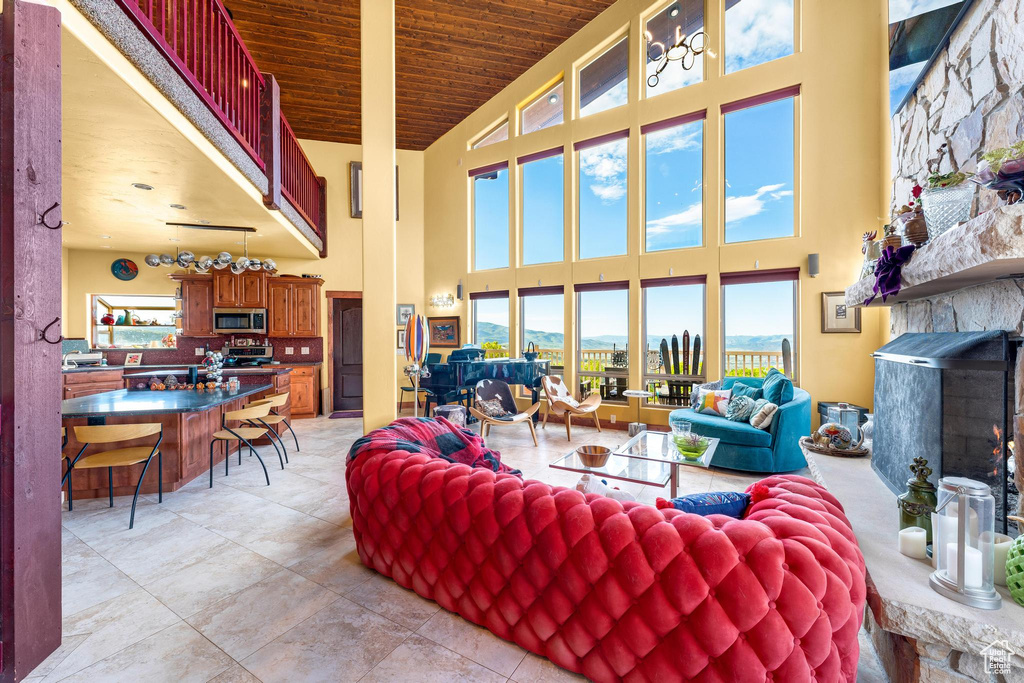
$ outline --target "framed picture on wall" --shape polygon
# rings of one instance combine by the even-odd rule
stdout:
[[[821,329],[822,333],[861,333],[861,313],[860,308],[847,307],[845,292],[822,292],[822,318]]]
[[[141,365],[142,357],[143,354],[140,352],[129,352],[126,356],[124,364],[127,366],[137,366]]]
[[[406,339],[406,330],[397,330],[397,350],[404,351]]]
[[[409,319],[415,315],[415,306],[412,304],[398,304],[396,307],[396,324],[401,325],[406,325]]]
[[[363,178],[361,161],[352,161],[350,164],[350,214],[352,218],[362,218],[363,205],[362,178]],[[398,167],[396,164],[395,171],[395,220],[399,221],[399,174]]]
[[[460,336],[460,319],[457,315],[450,317],[434,317],[428,318],[428,324],[429,346],[432,348],[457,348],[461,345]]]

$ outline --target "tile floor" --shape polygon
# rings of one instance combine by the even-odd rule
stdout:
[[[61,647],[33,672],[28,681],[214,681],[218,683],[264,681],[438,681],[463,680],[532,682],[582,679],[454,615],[362,566],[355,549],[344,479],[345,456],[351,443],[363,433],[360,419],[296,421],[302,452],[292,453],[286,470],[270,469],[271,486],[266,486],[258,463],[249,457],[227,477],[216,467],[213,490],[203,476],[156,504],[155,495],[140,501],[134,530],[127,530],[129,497],[115,499],[115,508],[108,508],[106,498],[76,502],[75,512],[63,512],[63,641]],[[541,447],[534,448],[526,428],[494,428],[488,443],[528,477],[559,485],[574,485],[579,475],[547,467],[570,449],[561,424],[537,431]],[[685,467],[680,483],[680,491],[741,490],[757,478]],[[580,427],[574,428],[574,443],[622,444],[626,432]],[[643,502],[669,496],[666,489],[622,483]],[[862,681],[884,681],[870,655],[862,658]]]

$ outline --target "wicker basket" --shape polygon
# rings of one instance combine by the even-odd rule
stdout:
[[[840,449],[832,446],[826,447],[822,447],[814,443],[809,436],[800,438],[800,445],[813,453],[832,456],[852,458],[863,457],[870,454],[869,449],[861,448]]]

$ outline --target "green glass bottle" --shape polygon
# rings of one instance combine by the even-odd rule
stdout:
[[[900,529],[917,526],[926,530],[926,543],[932,543],[931,513],[935,511],[937,504],[936,487],[927,480],[933,471],[927,465],[927,460],[918,456],[908,468],[915,476],[907,480],[907,491],[898,497],[897,502],[900,512]]]

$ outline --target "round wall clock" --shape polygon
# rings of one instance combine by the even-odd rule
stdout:
[[[138,274],[138,266],[130,259],[121,258],[114,261],[111,265],[111,271],[115,278],[124,281],[129,281],[134,279]]]

